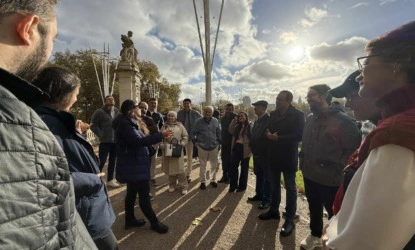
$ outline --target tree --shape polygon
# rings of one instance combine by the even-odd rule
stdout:
[[[94,50],[78,50],[73,53],[68,50],[64,52],[54,52],[52,64],[66,68],[77,75],[81,81],[81,86],[77,101],[72,108],[71,111],[77,118],[89,122],[94,111],[103,106],[103,100],[101,96],[100,88],[98,82],[91,53],[97,52]],[[119,101],[118,94],[118,86],[114,86],[113,94],[115,99]],[[110,66],[110,76],[112,76],[116,66],[112,63]],[[100,63],[96,62],[97,71],[102,73],[102,68]],[[103,81],[102,74],[99,74],[101,85]],[[101,86],[102,93],[104,93],[103,86]]]

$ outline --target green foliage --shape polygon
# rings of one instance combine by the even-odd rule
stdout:
[[[67,68],[78,76],[81,81],[81,86],[77,101],[72,108],[71,112],[78,117],[76,118],[89,122],[94,111],[102,106],[103,102],[91,54],[96,50],[79,50],[73,53],[68,50],[64,52],[58,52],[54,53],[51,65],[55,65]],[[170,110],[174,110],[174,104],[177,100],[181,92],[181,88],[180,84],[170,84],[165,77],[160,82],[161,75],[156,65],[149,61],[138,61],[138,63],[143,84],[149,82],[151,83],[158,82],[160,87],[159,106],[158,110],[161,112],[166,112]],[[113,95],[119,108],[119,88],[117,80],[114,85]],[[95,60],[99,78],[102,86],[102,69],[101,62]],[[145,91],[141,86],[141,99],[147,102],[150,97],[149,93]],[[115,68],[115,63],[111,63],[110,68],[110,86],[112,84]]]
[[[78,50],[73,53],[68,50],[64,52],[54,52],[52,64],[67,68],[78,76],[81,81],[81,86],[77,101],[70,111],[80,119],[89,122],[94,111],[103,105],[103,101],[101,97],[99,86],[91,54],[97,51],[91,50]],[[102,86],[102,70],[101,63],[96,61],[96,65],[101,84]],[[115,100],[118,100],[118,91],[118,86],[115,86],[114,95]],[[113,76],[115,66],[113,63],[110,68],[110,76]]]

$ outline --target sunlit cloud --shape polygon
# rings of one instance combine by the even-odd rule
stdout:
[[[317,24],[322,20],[328,16],[328,12],[326,10],[317,8],[315,7],[313,7],[310,9],[305,10],[305,12],[306,18],[302,19],[300,22],[300,23],[304,28],[308,28],[312,27]]]
[[[282,44],[288,44],[296,42],[298,40],[298,36],[293,32],[284,32],[280,34],[279,38]]]

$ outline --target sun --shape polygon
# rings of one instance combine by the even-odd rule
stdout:
[[[296,46],[289,49],[289,56],[291,60],[296,60],[301,59],[304,55],[304,50],[303,48],[299,46]]]

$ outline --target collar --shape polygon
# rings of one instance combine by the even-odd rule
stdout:
[[[0,69],[0,84],[7,89],[16,96],[16,98],[33,108],[39,105],[45,101],[49,99],[49,96],[43,91],[32,84],[21,78],[1,68]]]
[[[410,84],[403,87],[393,91],[387,94],[383,97],[376,103],[378,107],[380,107],[382,111],[382,117],[386,118],[413,108],[415,108],[415,84]]]
[[[35,108],[35,109],[37,113],[43,114],[50,115],[55,117],[62,121],[66,128],[67,127],[69,131],[76,131],[75,125],[76,121],[76,117],[70,113],[65,111],[60,111],[46,106],[41,105]]]

